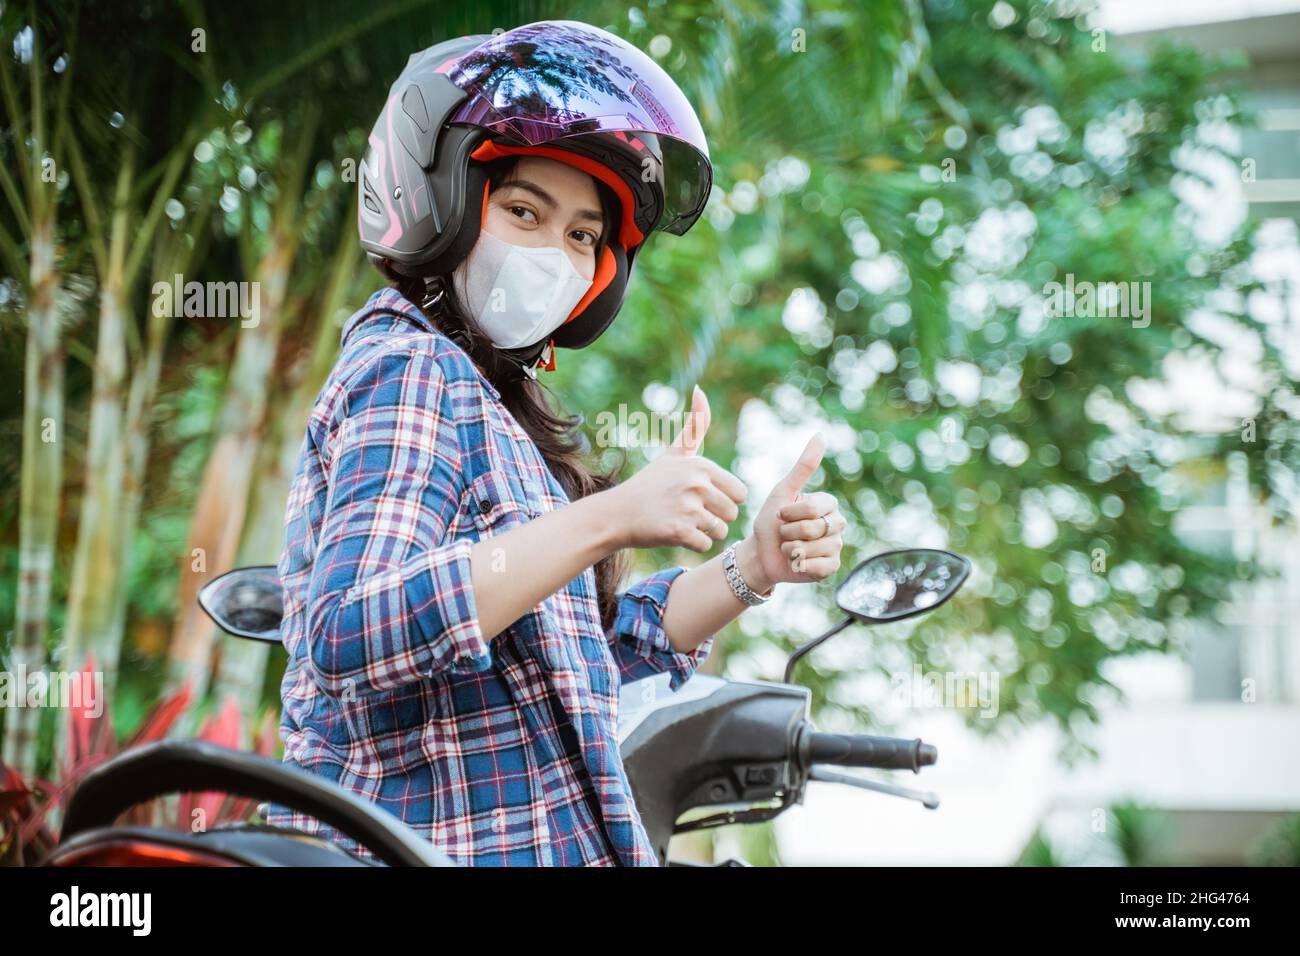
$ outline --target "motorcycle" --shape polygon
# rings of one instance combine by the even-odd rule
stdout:
[[[810,690],[792,681],[797,664],[818,647],[853,624],[891,623],[935,610],[957,592],[970,574],[970,563],[962,556],[935,549],[907,549],[882,553],[862,562],[836,587],[835,602],[845,617],[790,653],[782,682],[740,681],[697,673],[673,693],[666,674],[625,684],[621,690],[617,737],[636,803],[661,865],[705,865],[667,859],[668,842],[674,834],[771,819],[803,800],[810,780],[838,783],[939,807],[937,795],[845,772],[846,768],[919,771],[937,761],[937,748],[920,740],[815,731],[810,719]],[[59,843],[40,863],[46,866],[450,866],[457,865],[388,812],[310,772],[273,759],[194,740],[168,740],[132,749],[92,770],[69,800]],[[112,825],[123,812],[147,800],[183,791],[215,791],[280,804],[311,815],[373,851],[378,863],[365,860],[331,841],[285,827],[248,821],[191,833],[149,827]],[[232,570],[205,585],[197,597],[202,608],[226,633],[246,639],[278,643],[283,598],[274,566],[259,566]],[[717,865],[748,865],[729,859]]]

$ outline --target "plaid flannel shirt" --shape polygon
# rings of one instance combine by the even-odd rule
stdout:
[[[471,580],[470,546],[569,502],[538,451],[465,352],[395,290],[379,290],[344,326],[342,353],[312,409],[288,501],[279,572],[285,592],[281,638],[290,658],[281,686],[284,760],[332,780],[392,813],[458,862],[467,865],[658,865],[631,794],[615,735],[620,684],[668,671],[673,689],[687,679],[711,651],[713,637],[687,655],[669,644],[661,622],[670,586],[684,566],[659,571],[622,592],[613,629],[604,632],[597,607],[594,568],[585,571],[494,637],[481,632]],[[324,823],[271,802],[267,822],[319,834],[371,860],[374,855]]]

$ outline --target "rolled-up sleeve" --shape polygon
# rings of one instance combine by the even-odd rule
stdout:
[[[690,677],[707,658],[712,649],[714,638],[713,634],[691,652],[683,653],[672,647],[663,626],[663,618],[672,581],[687,570],[683,565],[656,572],[619,594],[618,609],[613,626],[607,635],[623,684],[668,671],[670,689],[675,690]]]
[[[491,665],[490,649],[480,627],[472,584],[469,539],[442,543],[459,505],[462,483],[459,443],[446,382],[435,355],[417,351],[396,351],[376,356],[351,380],[333,434],[325,512],[307,599],[308,657],[313,678],[326,694],[382,692],[442,672],[478,672]]]

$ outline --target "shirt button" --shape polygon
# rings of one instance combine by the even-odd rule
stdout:
[[[492,509],[492,504],[491,499],[481,499],[478,506],[479,508],[480,514],[485,515],[489,513]]]

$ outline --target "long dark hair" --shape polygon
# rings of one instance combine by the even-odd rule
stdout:
[[[443,293],[435,304],[429,304],[429,285],[424,278],[405,277],[384,269],[393,287],[411,302],[425,310],[429,319],[445,333],[454,336],[501,394],[502,403],[536,445],[547,465],[572,502],[615,485],[626,461],[626,452],[615,466],[606,472],[595,471],[588,465],[589,445],[580,429],[583,417],[555,414],[541,383],[519,372],[518,366],[507,360],[477,326],[457,296],[450,275],[432,277]],[[620,549],[595,564],[598,606],[604,629],[612,628],[617,609],[616,592],[626,570],[624,553]],[[616,198],[605,184],[595,180],[605,222],[595,248],[596,262],[616,227],[620,213]],[[488,172],[491,193],[510,182],[519,158],[510,157],[490,162]]]

